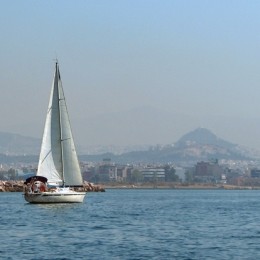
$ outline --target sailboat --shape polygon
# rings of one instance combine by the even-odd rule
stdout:
[[[68,113],[59,69],[58,60],[55,63],[55,70],[47,114],[43,136],[37,172],[35,176],[26,179],[24,197],[27,202],[32,203],[79,203],[83,201],[86,194],[83,190],[83,181],[73,138]]]

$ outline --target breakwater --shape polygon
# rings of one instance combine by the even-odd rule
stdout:
[[[24,190],[24,181],[6,181],[0,180],[0,192],[23,192]],[[86,182],[84,182],[83,187],[77,188],[77,190],[88,192],[103,192],[106,190],[100,185],[96,185],[92,183]]]

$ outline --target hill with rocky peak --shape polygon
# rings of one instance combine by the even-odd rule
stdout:
[[[259,152],[237,145],[219,138],[209,130],[205,128],[198,128],[182,136],[176,143],[162,146],[154,146],[149,148],[151,149],[144,151],[134,151],[115,156],[112,154],[105,154],[97,156],[83,156],[82,159],[87,160],[102,160],[102,158],[111,158],[111,160],[116,162],[133,163],[141,162],[148,163],[174,163],[183,162],[192,163],[200,161],[206,161],[214,159],[241,160],[252,160],[260,158]]]
[[[225,148],[226,149],[231,149],[235,147],[236,145],[234,144],[217,137],[216,135],[209,130],[205,128],[198,128],[182,136],[175,144],[175,146],[181,148],[181,147],[185,147],[193,145],[207,145]]]

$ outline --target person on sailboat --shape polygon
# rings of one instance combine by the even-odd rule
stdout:
[[[34,182],[33,187],[33,191],[34,193],[38,193],[38,187],[37,183]]]
[[[47,188],[45,184],[41,182],[39,185],[39,188],[40,192],[46,192],[47,190]]]

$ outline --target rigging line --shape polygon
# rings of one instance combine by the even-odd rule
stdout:
[[[61,141],[64,141],[72,139],[69,137],[70,138],[61,139]]]
[[[52,106],[50,107],[49,108],[47,112],[48,113],[52,110]]]
[[[46,155],[41,162],[41,164],[42,164],[51,152],[51,149]]]

